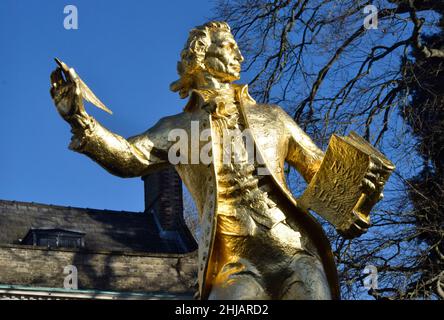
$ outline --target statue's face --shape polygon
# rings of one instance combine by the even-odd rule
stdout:
[[[221,32],[213,32],[211,36],[211,44],[206,53],[205,60],[205,64],[206,68],[211,75],[223,82],[231,82],[240,79],[241,63],[244,59],[231,33],[219,31]]]

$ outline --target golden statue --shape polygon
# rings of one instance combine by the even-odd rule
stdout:
[[[51,95],[60,114],[71,125],[73,134],[70,149],[85,154],[113,174],[122,177],[138,177],[168,165],[173,165],[190,192],[197,206],[201,227],[198,255],[198,278],[200,299],[340,299],[336,267],[329,242],[319,222],[309,214],[309,209],[317,210],[341,232],[351,238],[363,233],[369,225],[370,208],[381,198],[382,187],[393,167],[383,156],[356,135],[345,137],[334,136],[325,155],[287,114],[279,106],[259,104],[249,95],[247,86],[231,83],[240,78],[241,63],[244,59],[227,24],[223,22],[210,22],[191,31],[178,65],[179,80],[171,84],[171,90],[178,92],[182,98],[190,97],[182,113],[160,119],[157,124],[143,133],[126,139],[106,129],[86,112],[83,105],[84,98],[104,110],[109,111],[93,94],[72,68],[59,61],[59,66],[51,75]],[[295,167],[310,184],[301,199],[295,199],[286,185],[284,171],[284,162]],[[363,164],[355,171],[357,158]]]

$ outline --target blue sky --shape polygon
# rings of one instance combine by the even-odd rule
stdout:
[[[111,116],[91,106],[87,106],[87,111],[109,129],[125,137],[142,132],[153,125],[160,117],[180,112],[185,102],[169,89],[169,84],[177,79],[176,64],[190,29],[209,20],[213,3],[209,1],[143,1],[139,0],[111,1],[94,0],[76,1],[47,0],[43,1],[1,0],[0,8],[0,199],[26,201],[83,207],[137,211],[143,210],[143,185],[140,179],[124,179],[112,176],[88,158],[67,149],[71,136],[68,125],[57,114],[49,94],[49,74],[56,67],[52,57],[58,57],[73,67],[102,101],[115,113]],[[74,4],[78,9],[79,30],[64,30],[63,23],[65,16],[62,9],[69,4]]]

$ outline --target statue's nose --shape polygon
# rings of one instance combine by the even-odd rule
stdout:
[[[244,58],[241,53],[239,49],[237,47],[236,52],[236,58],[239,62],[243,62],[244,60]]]

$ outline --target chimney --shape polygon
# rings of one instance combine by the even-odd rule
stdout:
[[[197,245],[191,233],[186,225],[183,214],[182,181],[172,165],[166,168],[142,177],[144,183],[145,213],[152,214],[160,233],[160,237],[167,240],[175,240],[180,248],[185,252],[193,251]]]

